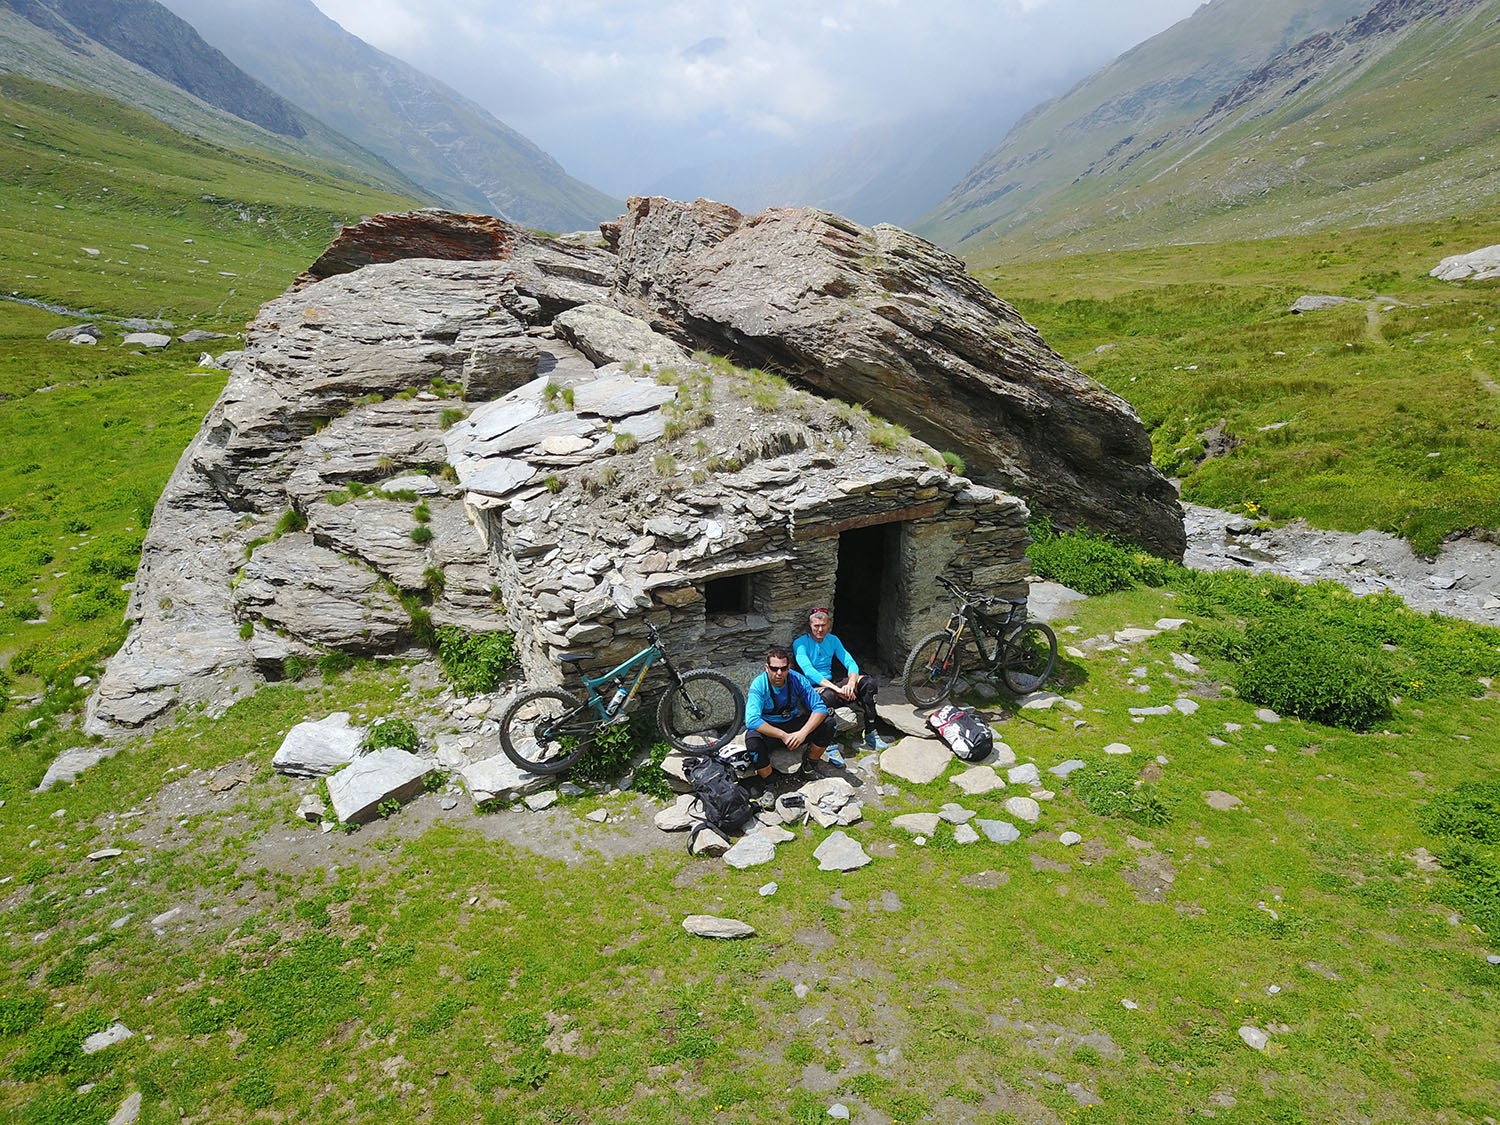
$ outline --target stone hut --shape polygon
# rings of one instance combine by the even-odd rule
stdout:
[[[500,595],[530,680],[559,681],[558,653],[587,649],[614,664],[646,644],[648,622],[659,627],[682,666],[709,665],[746,681],[773,643],[786,643],[804,628],[809,608],[830,607],[846,643],[864,660],[898,669],[911,643],[946,619],[948,599],[935,580],[940,575],[1018,597],[1025,595],[1026,508],[1020,501],[948,471],[937,452],[859,410],[813,397],[763,374],[682,356],[654,374],[603,369],[572,387],[537,379],[478,409],[446,438],[472,518],[486,544]]]

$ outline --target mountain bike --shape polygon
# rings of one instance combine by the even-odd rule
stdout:
[[[914,707],[934,707],[949,695],[961,669],[961,651],[966,632],[972,639],[984,670],[993,676],[997,672],[1008,689],[1019,696],[1038,690],[1054,669],[1057,653],[1056,637],[1048,625],[1028,618],[1025,599],[1005,599],[968,591],[939,576],[938,581],[959,599],[946,628],[923,637],[910,651],[903,670],[903,688],[907,699]],[[997,607],[1005,607],[1004,616],[989,611]],[[993,646],[987,651],[986,640]]]
[[[508,759],[533,774],[555,774],[565,771],[589,751],[600,728],[627,720],[627,709],[650,668],[660,660],[672,681],[658,704],[656,717],[663,736],[670,745],[689,754],[712,753],[730,742],[743,726],[745,703],[742,691],[724,675],[708,668],[679,672],[671,662],[656,627],[649,625],[650,645],[598,677],[583,676],[578,664],[594,658],[592,653],[562,653],[558,659],[578,670],[589,697],[583,701],[559,686],[527,690],[510,704],[499,721],[501,746]],[[606,698],[598,690],[612,684],[613,692]]]

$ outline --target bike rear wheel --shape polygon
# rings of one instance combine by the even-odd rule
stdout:
[[[1000,671],[1004,683],[1014,694],[1023,695],[1039,690],[1048,678],[1055,665],[1057,656],[1057,643],[1055,635],[1048,625],[1040,622],[1029,622],[1015,640],[1007,644]]]
[[[596,716],[572,694],[559,688],[541,688],[526,692],[512,702],[500,720],[500,742],[505,755],[518,766],[534,774],[547,775],[564,772],[591,748],[598,724]]]
[[[911,650],[904,667],[902,681],[905,696],[913,706],[923,708],[935,707],[950,695],[959,673],[961,660],[959,647],[950,631],[942,630],[922,638]]]
[[[691,754],[711,753],[728,744],[743,727],[745,702],[742,691],[723,674],[707,669],[697,669],[682,673],[679,682],[673,683],[662,696],[657,711],[658,724],[667,742],[675,748]]]

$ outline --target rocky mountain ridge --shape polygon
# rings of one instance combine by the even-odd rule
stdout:
[[[573,178],[541,148],[435,78],[363,42],[323,15],[309,0],[168,0],[168,6],[260,81],[390,163],[450,207],[493,214],[526,227],[561,232],[589,228],[619,212],[620,202]]]

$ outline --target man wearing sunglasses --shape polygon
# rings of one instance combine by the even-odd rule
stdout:
[[[825,724],[829,709],[806,678],[791,668],[791,655],[786,648],[774,647],[768,651],[763,672],[756,676],[747,689],[745,711],[746,745],[759,779],[768,778],[772,770],[771,753],[779,745],[791,750],[807,749],[807,767],[814,772],[822,772],[818,766],[832,737],[832,724]]]
[[[829,708],[849,704],[861,715],[862,739],[865,746],[875,752],[888,748],[877,732],[876,694],[878,687],[874,677],[860,672],[859,666],[837,637],[831,634],[831,615],[827,609],[818,608],[809,615],[809,632],[794,640],[793,649],[800,669]],[[835,750],[829,758],[837,764],[841,764]]]

